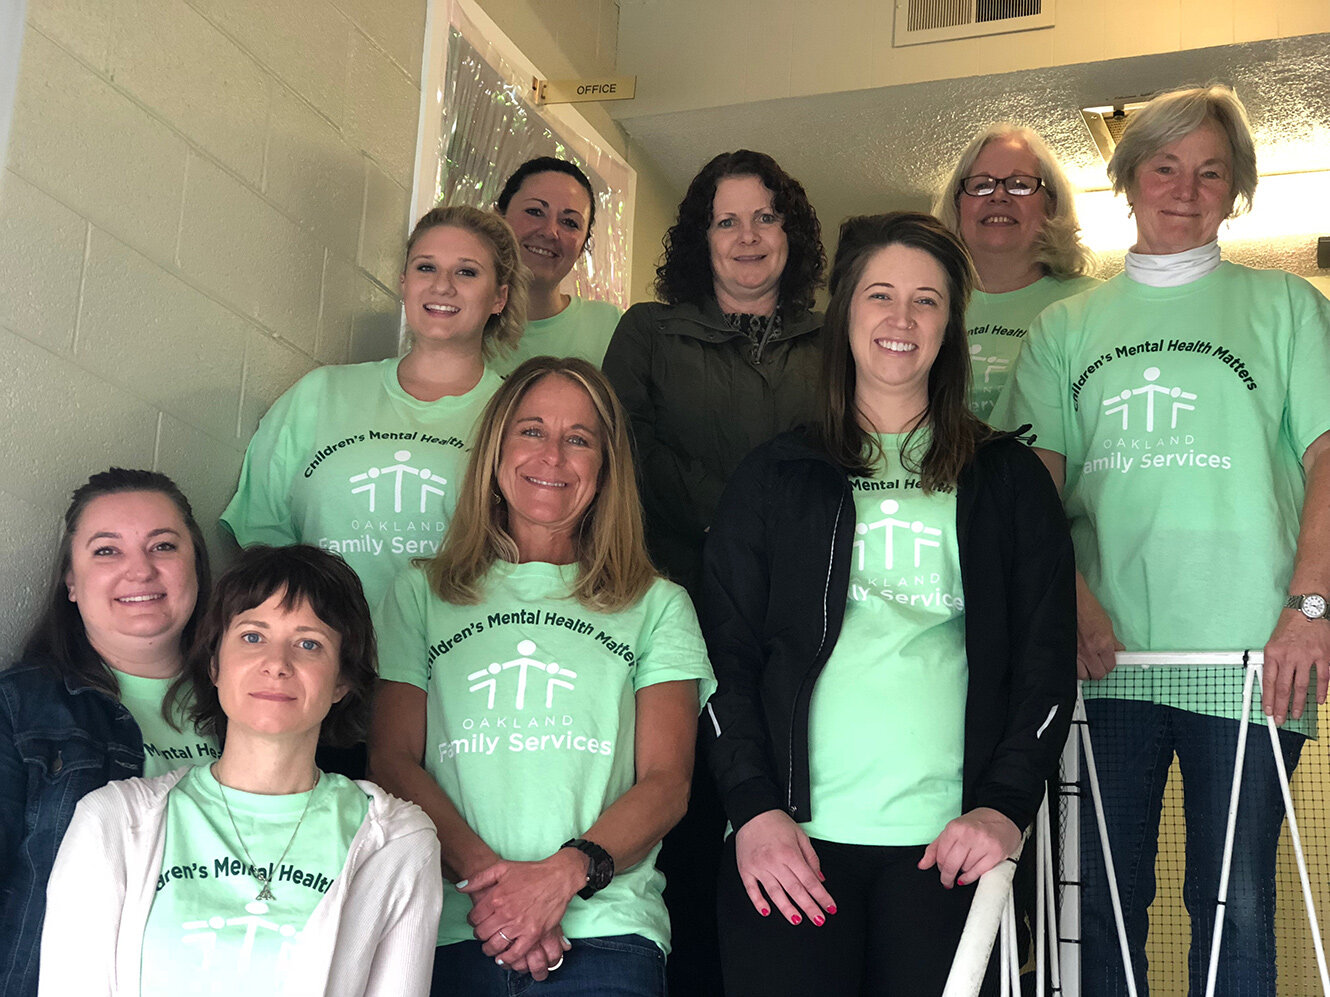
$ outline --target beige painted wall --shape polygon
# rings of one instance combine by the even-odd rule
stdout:
[[[480,6],[523,53],[550,78],[566,78],[617,72],[620,23],[620,0],[478,0]],[[651,285],[663,235],[671,222],[682,192],[665,181],[649,157],[620,130],[609,113],[610,104],[585,103],[577,108],[637,172],[637,189],[631,245],[630,301],[654,300]]]
[[[621,0],[618,71],[638,75],[638,98],[611,109],[615,117],[628,118],[653,113],[1055,66],[1330,31],[1330,5],[1321,0],[1122,0],[1110,4],[1076,0],[1058,0],[1053,28],[893,48],[893,3],[864,0]],[[1018,96],[983,94],[977,98],[993,103],[995,119],[1018,114]]]
[[[0,662],[10,659],[41,590],[67,494],[92,472],[113,464],[157,468],[176,478],[193,502],[214,550],[227,553],[215,524],[235,482],[244,448],[262,413],[297,378],[318,363],[377,358],[393,352],[397,322],[396,277],[407,218],[418,112],[425,0],[117,0],[113,3],[30,0],[7,163],[0,190],[0,438],[6,472],[0,483],[0,531],[12,539],[0,576],[10,606],[0,617]]]

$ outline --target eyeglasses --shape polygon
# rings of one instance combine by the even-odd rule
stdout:
[[[975,197],[985,197],[993,194],[999,185],[1011,196],[1022,197],[1034,194],[1043,184],[1043,178],[1031,175],[1016,174],[1003,178],[996,178],[986,175],[978,175],[963,178],[960,182],[960,191],[967,195]]]

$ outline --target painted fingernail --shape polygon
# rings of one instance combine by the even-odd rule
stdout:
[[[800,924],[802,920],[801,916],[795,913],[790,919],[791,924],[796,925]]]
[[[761,916],[765,917],[769,916],[770,912],[769,908],[760,908],[759,912]]]
[[[458,889],[465,888],[468,884],[470,880],[461,880],[455,884]]]
[[[496,965],[500,966],[504,966],[504,961],[500,958],[496,957],[495,961]]]
[[[822,916],[818,915],[813,917],[813,922],[816,926],[820,926],[825,923],[825,919]]]
[[[958,878],[956,881],[957,886],[963,886],[967,885],[967,881],[962,878]]]
[[[838,911],[835,905],[829,905],[826,909],[827,913],[833,915]]]

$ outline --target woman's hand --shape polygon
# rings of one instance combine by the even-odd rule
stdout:
[[[1012,855],[1020,843],[1021,832],[1012,821],[993,808],[980,807],[966,813],[948,823],[938,837],[927,846],[918,866],[922,871],[937,865],[943,887],[949,889],[955,884],[968,885]]]
[[[1104,679],[1116,666],[1115,651],[1125,650],[1124,645],[1117,639],[1112,621],[1078,571],[1077,576],[1077,665],[1078,677],[1082,679]]]
[[[485,954],[512,966],[523,960],[529,967],[533,958],[542,969],[560,958],[547,946],[551,932],[556,932],[570,900],[587,883],[587,858],[575,849],[561,849],[545,859],[532,862],[497,861],[457,887],[471,898],[473,906],[468,918]],[[544,956],[534,953],[539,946]]]
[[[564,935],[560,924],[548,931],[526,955],[509,962],[505,959],[505,965],[517,972],[530,974],[535,981],[542,981],[561,966],[565,955],[571,948],[571,944]]]
[[[835,914],[835,902],[823,886],[819,860],[808,837],[789,816],[779,810],[769,810],[752,818],[736,832],[736,858],[741,879],[750,900],[761,916],[769,916],[767,897],[790,923],[798,925],[805,915],[816,925],[824,924],[825,914]]]
[[[1290,696],[1292,719],[1300,719],[1303,714],[1314,669],[1317,703],[1325,703],[1327,696],[1327,686],[1330,681],[1330,623],[1323,619],[1307,620],[1299,610],[1285,609],[1280,615],[1269,642],[1265,645],[1262,687],[1263,711],[1281,726],[1290,714]]]

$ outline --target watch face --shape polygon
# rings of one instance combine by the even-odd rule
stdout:
[[[1310,594],[1303,597],[1301,610],[1308,619],[1318,619],[1326,615],[1327,603],[1326,598],[1318,594]]]

